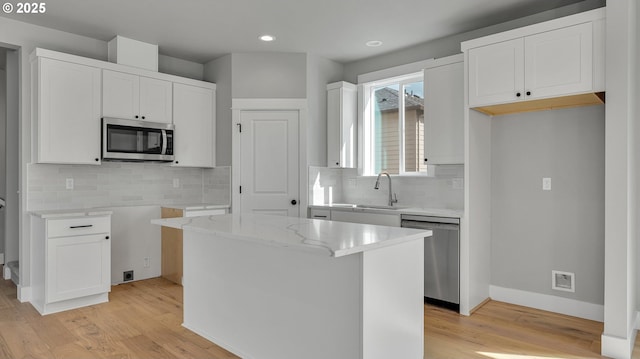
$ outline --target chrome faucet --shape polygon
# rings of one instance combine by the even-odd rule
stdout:
[[[393,206],[393,204],[398,202],[397,197],[397,196],[394,192],[392,197],[392,181],[390,175],[386,172],[382,172],[378,174],[374,187],[374,189],[378,190],[380,186],[380,179],[381,175],[386,175],[389,181],[389,189],[388,202],[388,206]]]

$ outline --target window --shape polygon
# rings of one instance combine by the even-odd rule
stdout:
[[[365,106],[363,120],[363,175],[374,175],[384,171],[393,174],[409,174],[426,173],[426,166],[424,162],[424,127],[423,76],[421,72],[413,75],[368,84],[364,85],[365,97]]]

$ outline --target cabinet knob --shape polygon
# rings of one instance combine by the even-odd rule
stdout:
[[[179,164],[179,161],[175,161],[175,164]]]
[[[140,117],[137,115],[135,115],[136,120],[138,118]]]
[[[95,158],[95,161],[98,162],[99,162],[99,158]]]
[[[105,240],[109,240],[110,238],[110,236],[106,236],[105,239]]]
[[[294,205],[298,204],[297,203],[297,202],[294,198],[292,201],[291,199],[291,204]]]
[[[339,162],[336,162],[336,165],[339,165]]]
[[[519,91],[517,94],[516,92],[516,97],[520,97],[521,95],[521,94]]]
[[[142,116],[142,119],[145,119],[145,116]]]
[[[526,94],[528,96],[532,95],[531,94],[531,91],[527,91]]]
[[[424,158],[424,162],[427,162],[428,160],[428,158]]]

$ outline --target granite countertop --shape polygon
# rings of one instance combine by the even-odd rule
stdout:
[[[97,216],[112,215],[114,211],[103,209],[96,208],[92,209],[76,209],[54,210],[32,211],[28,213],[43,219],[68,218],[76,217],[93,216]]]
[[[251,214],[229,214],[223,215],[182,218],[157,219],[150,221],[154,224],[207,234],[211,234],[268,245],[293,248],[303,250],[320,251],[334,257],[339,257],[362,252],[423,238],[432,235],[432,231],[413,229],[363,224],[329,221],[292,217]]]
[[[395,209],[375,208],[359,207],[355,204],[341,203],[333,203],[335,204],[317,205],[310,205],[309,208],[314,209],[327,209],[344,211],[357,212],[377,213],[384,214],[395,214],[399,215],[403,214],[420,215],[455,218],[463,218],[464,210],[458,210],[433,208],[404,207],[400,206]]]

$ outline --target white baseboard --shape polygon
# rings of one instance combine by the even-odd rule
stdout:
[[[543,294],[495,286],[490,286],[490,296],[492,300],[500,301],[567,315],[602,322],[604,321],[604,306],[572,299]]]
[[[614,336],[610,336],[605,334],[601,335],[601,355],[603,356],[620,359],[631,359],[636,339],[637,329],[633,326],[627,336],[627,338],[622,338]],[[636,324],[637,326],[637,319]]]
[[[21,303],[30,302],[32,298],[32,294],[31,287],[24,287],[20,285],[18,285],[18,294],[18,299]]]
[[[11,278],[11,269],[7,266],[6,265],[2,268],[4,268],[3,273],[3,279],[6,280],[10,280]]]

